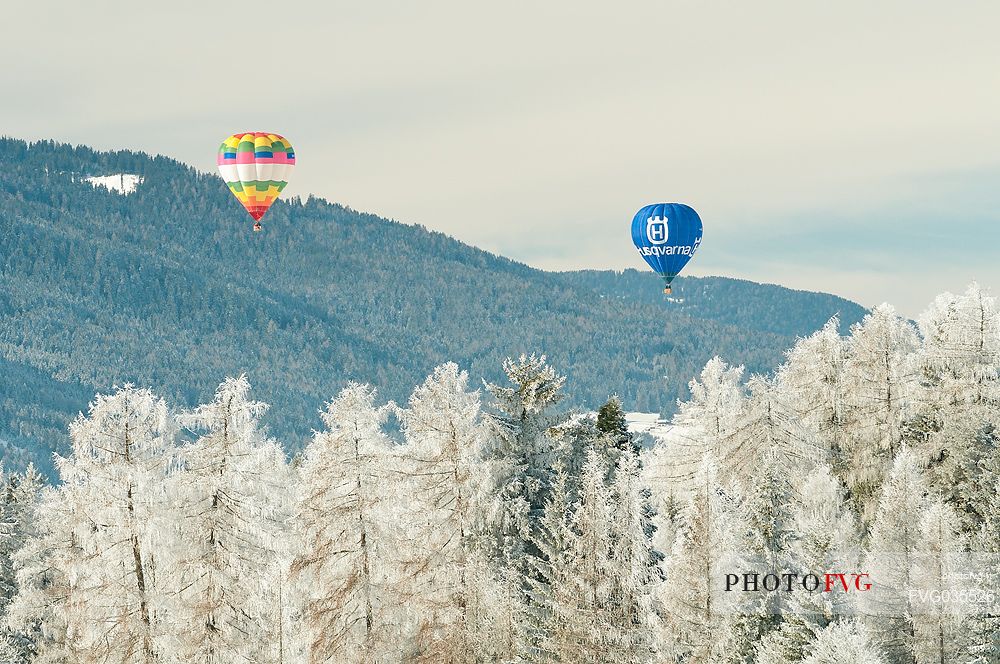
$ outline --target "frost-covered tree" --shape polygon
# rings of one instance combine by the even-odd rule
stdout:
[[[164,596],[156,577],[159,562],[153,558],[159,546],[158,520],[164,511],[163,482],[167,457],[175,430],[163,401],[146,391],[127,386],[110,396],[98,396],[86,416],[81,415],[70,427],[72,454],[56,461],[63,484],[39,504],[38,546],[25,547],[18,581],[23,593],[13,611],[22,626],[32,627],[41,632],[39,661],[112,662],[149,664],[159,660],[167,643],[158,611]]]
[[[692,398],[678,404],[679,411],[674,421],[688,432],[682,446],[674,445],[675,466],[678,472],[686,472],[692,476],[699,468],[705,453],[709,452],[721,459],[723,455],[722,441],[734,428],[740,415],[744,391],[741,383],[744,371],[743,366],[731,367],[717,356],[707,362],[700,375],[689,383]]]
[[[794,492],[790,475],[788,458],[775,447],[761,452],[761,456],[742,484],[744,496],[740,511],[746,525],[741,550],[744,555],[744,569],[762,576],[784,574],[790,567],[789,547],[793,536],[791,519],[788,507]],[[739,593],[738,615],[734,617],[732,651],[729,655],[729,661],[741,661],[750,658],[757,643],[768,634],[780,626],[785,607],[786,593],[767,592],[763,588]],[[767,424],[764,431],[771,429],[773,425]]]
[[[656,636],[661,628],[653,604],[653,587],[659,580],[659,553],[653,550],[651,538],[653,531],[649,501],[649,490],[643,485],[639,457],[632,449],[626,448],[619,457],[610,487],[612,512],[610,561],[611,575],[607,580],[610,586],[609,614],[610,634],[608,662],[654,662],[657,655]]]
[[[868,521],[874,509],[875,497],[884,477],[901,445],[903,422],[914,385],[912,357],[917,348],[917,335],[911,324],[898,316],[889,304],[876,306],[860,323],[853,325],[847,343],[847,357],[844,368],[845,388],[845,436],[843,440],[844,459],[848,459],[845,480],[853,500]]]
[[[13,629],[7,624],[8,610],[18,591],[17,574],[17,556],[27,542],[37,536],[35,525],[35,512],[38,495],[44,484],[44,479],[32,464],[22,473],[0,474],[2,489],[0,493],[0,660],[18,664],[28,662],[34,650],[32,631]]]
[[[558,594],[572,598],[568,604],[557,606],[557,620],[566,634],[559,639],[563,645],[571,644],[577,655],[582,661],[602,661],[608,647],[608,610],[611,599],[609,577],[612,573],[610,559],[612,540],[612,519],[611,492],[607,484],[608,469],[603,458],[595,451],[589,451],[581,476],[579,498],[572,511],[566,546],[572,570],[559,581],[566,586]]]
[[[826,465],[819,465],[799,482],[791,497],[789,511],[790,539],[787,544],[790,571],[800,574],[835,572],[858,569],[860,533],[854,516],[845,503],[844,490]],[[848,594],[808,592],[797,586],[795,590],[787,595],[780,628],[769,633],[757,646],[757,664],[782,664],[801,660],[824,628],[854,611]]]
[[[981,588],[1000,588],[1000,449],[994,440],[992,449],[979,460],[974,493],[970,494],[969,503],[975,505],[982,518],[979,527],[970,533],[971,554],[976,563],[976,585]],[[974,604],[966,617],[965,628],[968,633],[968,651],[973,657],[970,661],[976,664],[1000,664],[1000,599],[991,594],[992,603],[981,605]]]
[[[487,419],[491,432],[485,453],[492,478],[487,528],[493,537],[492,547],[498,560],[506,567],[522,576],[528,574],[531,567],[530,556],[534,555],[532,540],[543,512],[554,456],[555,443],[550,430],[562,420],[562,415],[552,413],[552,409],[562,398],[562,388],[566,380],[547,364],[544,356],[522,356],[518,360],[506,359],[503,368],[511,385],[507,386],[488,384],[487,388],[494,398],[499,413],[489,415]]]
[[[793,467],[806,471],[816,462],[822,460],[823,453],[811,433],[801,425],[796,414],[789,406],[773,381],[760,376],[754,376],[748,383],[749,396],[742,408],[739,419],[730,432],[722,439],[719,451],[720,470],[724,481],[737,483],[745,490],[755,483],[760,487],[761,472],[766,465],[772,467],[774,476],[787,482],[787,469]]]
[[[830,625],[820,632],[808,655],[801,660],[802,664],[887,664],[891,661],[884,658],[879,648],[864,625],[854,621],[842,621]]]
[[[23,651],[9,635],[0,636],[0,661],[12,664],[19,664],[30,661],[27,656]]]
[[[963,531],[970,534],[976,532],[988,517],[989,496],[994,492],[986,466],[997,454],[997,427],[987,419],[980,419],[973,413],[963,413],[953,412],[937,422],[931,430],[927,431],[913,444],[925,466],[925,475],[932,488],[951,506],[955,509]]]
[[[583,466],[589,452],[594,451],[602,456],[610,474],[613,474],[623,452],[629,450],[639,453],[639,440],[630,432],[622,402],[617,396],[613,396],[599,408],[596,417],[591,414],[575,415],[548,430],[554,441],[553,465],[561,465],[569,476],[569,491],[574,501]]]
[[[689,425],[697,425],[706,433],[717,439],[732,426],[739,413],[739,409],[743,394],[741,383],[744,371],[744,366],[731,367],[717,356],[708,361],[698,377],[689,382],[691,397],[688,401],[679,403],[679,422]]]
[[[979,585],[996,588],[1000,580],[995,561],[1000,553],[1000,526],[997,522],[1000,511],[1000,460],[996,429],[1000,424],[998,367],[1000,363],[1000,316],[994,299],[974,282],[962,295],[941,294],[920,318],[923,342],[916,361],[919,380],[916,409],[907,426],[908,437],[921,454],[930,483],[957,515],[959,533],[968,540],[974,556],[981,558]],[[969,639],[967,650],[981,662],[1000,661],[1000,613],[995,606],[972,606],[961,630]]]
[[[856,568],[860,554],[860,532],[856,517],[847,503],[842,486],[827,466],[819,465],[797,483],[790,503],[790,522],[792,537],[788,546],[793,567],[800,571],[823,572]],[[826,620],[832,620],[835,616],[847,613],[850,608],[849,600],[845,598],[830,598],[815,606]],[[795,602],[796,607],[804,606]]]
[[[480,393],[468,390],[468,374],[451,362],[436,368],[431,376],[412,393],[407,407],[399,413],[406,444],[399,451],[395,462],[408,499],[399,509],[398,516],[407,523],[406,534],[396,551],[402,559],[397,597],[405,602],[418,621],[415,638],[416,661],[455,662],[474,661],[478,642],[484,637],[470,629],[480,621],[469,615],[472,586],[491,579],[470,574],[469,552],[480,545],[479,537],[482,529],[481,494],[489,483],[480,461],[484,432],[480,417]]]
[[[279,578],[278,540],[285,537],[280,519],[289,481],[284,454],[276,442],[266,439],[258,424],[267,405],[250,399],[250,386],[245,376],[224,380],[212,401],[181,417],[182,424],[203,434],[180,450],[181,469],[171,477],[169,491],[176,508],[174,539],[159,577],[169,584],[171,599],[168,607],[172,634],[170,652],[172,661],[203,664],[276,660],[281,633],[281,617],[274,604],[272,584]]]
[[[322,416],[327,430],[316,434],[306,449],[300,472],[300,483],[297,515],[301,547],[291,569],[304,600],[300,620],[307,655],[305,661],[312,663],[335,661],[375,662],[390,635],[381,615],[384,559],[378,558],[378,552],[390,550],[377,542],[392,524],[380,522],[379,504],[385,499],[404,500],[403,496],[390,496],[379,468],[387,458],[390,443],[382,429],[388,408],[375,406],[375,390],[365,385],[350,384],[331,401]]]
[[[1000,313],[997,309],[995,298],[991,297],[977,283],[972,283],[964,294],[956,296],[950,293],[939,295],[919,320],[923,340],[917,360],[921,383],[920,406],[932,413],[962,404],[971,405],[995,405],[1000,402]]]
[[[164,514],[165,498],[162,488],[176,428],[164,402],[148,391],[126,386],[110,397],[99,396],[91,406],[88,418],[80,417],[70,427],[73,455],[59,464],[62,482],[78,487],[78,495],[88,502],[79,532],[80,540],[89,557],[87,591],[94,597],[78,634],[69,632],[80,657],[149,664],[159,657],[164,634],[157,611],[163,600],[163,592],[156,582],[157,560],[153,558],[161,542],[156,526]],[[103,607],[103,614],[95,611],[97,606]]]
[[[650,501],[652,513],[651,519],[653,530],[651,539],[654,551],[660,552],[661,555],[672,551],[681,527],[681,514],[683,507],[683,501],[679,498],[678,491],[668,487],[663,491],[651,490]],[[647,486],[653,484],[647,478],[642,482]],[[643,472],[644,479],[649,477],[648,472],[644,467]],[[650,458],[647,454],[643,458]]]
[[[13,555],[24,541],[19,541],[18,528],[21,519],[13,511],[19,507],[19,502],[14,497],[19,480],[16,475],[6,473],[0,466],[0,619],[6,614],[6,608],[15,594],[17,589],[13,559]]]
[[[869,548],[865,561],[865,568],[871,575],[873,591],[866,593],[864,610],[870,617],[870,626],[878,642],[892,664],[913,662],[915,641],[914,606],[910,592],[915,588],[914,567],[922,541],[920,519],[930,504],[927,485],[922,475],[916,454],[904,447],[897,456],[883,486],[870,535]]]
[[[732,649],[734,611],[737,607],[721,581],[733,570],[737,570],[745,536],[737,500],[721,483],[715,460],[707,454],[693,482],[694,488],[681,513],[681,527],[674,548],[663,563],[664,573],[659,592],[665,623],[662,649],[665,657],[678,661],[712,662],[721,660]]]
[[[540,555],[534,560],[535,573],[529,579],[531,606],[527,612],[529,636],[534,644],[531,654],[535,659],[556,662],[565,660],[575,654],[578,641],[589,626],[579,611],[576,562],[569,547],[574,538],[572,520],[576,494],[571,488],[570,478],[563,464],[557,462],[543,515],[534,541]],[[601,456],[590,452],[584,463],[590,462],[590,466],[601,463]]]
[[[798,341],[788,353],[786,363],[778,369],[778,384],[784,400],[795,413],[799,420],[812,432],[828,452],[831,459],[839,460],[841,441],[844,432],[845,406],[845,339],[839,335],[839,320],[834,316],[823,328],[812,335]]]
[[[985,606],[973,606],[971,612],[966,615],[964,625],[966,661],[970,664],[1000,664],[1000,608],[996,604],[996,595],[991,593],[987,596],[992,603]],[[996,555],[980,568],[978,581],[981,583],[980,587],[994,589],[1000,587],[1000,570],[997,570]]]
[[[617,458],[620,451],[615,445],[616,436],[607,434],[598,428],[596,418],[590,414],[574,416],[550,429],[549,433],[552,437],[554,445],[552,467],[561,467],[567,473],[569,494],[572,498],[570,502],[575,501],[582,469],[590,451],[597,451],[604,459],[606,465],[610,468]]]
[[[633,450],[622,450],[617,467],[611,473],[602,451],[589,449],[575,494],[571,494],[567,474],[558,466],[543,518],[537,545],[541,555],[538,562],[538,580],[532,579],[532,605],[528,614],[537,618],[532,624],[537,635],[531,661],[654,662],[659,625],[653,609],[652,591],[658,578],[658,558],[651,547],[647,493],[642,485],[639,461]]]
[[[596,417],[591,414],[574,415],[550,429],[549,434],[553,437],[554,451],[552,465],[561,465],[569,475],[569,492],[575,496],[583,466],[589,452],[594,450],[603,457],[608,468],[612,472],[624,450],[629,449],[638,452],[638,442],[634,435],[630,432],[622,403],[617,396],[613,396],[599,408]]]
[[[33,534],[14,556],[18,592],[8,606],[7,622],[12,629],[30,638],[31,663],[36,664],[65,664],[76,659],[72,643],[68,638],[67,612],[80,605],[83,595],[77,593],[79,571],[83,565],[84,552],[76,532],[76,488],[70,485],[59,488],[45,487],[40,491],[31,516]]]
[[[963,588],[961,576],[968,558],[962,554],[966,543],[960,531],[960,522],[954,510],[939,500],[932,500],[923,513],[919,522],[920,536],[913,568],[913,592],[916,596],[914,621],[914,653],[919,664],[958,661],[965,651],[963,627],[963,616],[967,608],[951,597]]]
[[[759,557],[759,562],[767,567],[766,571],[777,572],[787,566],[788,549],[793,536],[793,526],[788,508],[794,492],[788,466],[776,450],[764,452],[752,474],[745,482],[745,492],[742,510],[751,534],[747,543],[750,554]]]
[[[967,532],[975,532],[983,518],[970,494],[977,494],[979,460],[993,452],[994,431],[1000,424],[1000,384],[997,373],[1000,366],[1000,317],[994,300],[975,283],[962,295],[942,294],[920,318],[923,342],[916,358],[918,383],[914,411],[908,421],[905,432],[910,444],[922,454],[932,486],[958,511]]]
[[[476,579],[476,583],[470,584],[467,605],[468,632],[477,636],[473,645],[475,662],[511,662],[523,648],[525,642],[523,580],[505,568],[498,568],[494,560],[482,550],[473,549],[467,554],[468,577]]]

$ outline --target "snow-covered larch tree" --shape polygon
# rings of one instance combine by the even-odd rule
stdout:
[[[382,620],[384,561],[378,557],[387,555],[391,547],[377,541],[392,524],[382,520],[394,518],[381,512],[383,500],[405,501],[404,496],[392,494],[400,485],[397,477],[381,477],[382,465],[388,456],[390,442],[382,429],[389,406],[375,406],[375,389],[352,382],[329,403],[322,417],[327,429],[316,434],[308,446],[301,467],[297,519],[301,548],[292,565],[292,574],[302,596],[301,626],[307,663],[316,664],[335,661],[354,662],[376,662],[389,642],[397,638]]]
[[[577,643],[589,626],[581,617],[578,611],[579,600],[576,580],[576,562],[571,555],[570,544],[574,537],[571,523],[576,492],[571,489],[570,477],[562,463],[557,463],[553,475],[551,486],[535,540],[539,555],[534,561],[535,573],[528,579],[531,608],[526,611],[528,626],[527,632],[532,643],[531,654],[534,660],[559,662],[569,659],[576,653]],[[601,455],[595,455],[598,463]]]
[[[963,553],[966,542],[960,531],[960,523],[954,509],[939,500],[932,500],[922,515],[919,524],[920,534],[917,553],[914,560],[912,594],[916,594],[914,621],[915,631],[914,650],[918,664],[961,661],[960,656],[966,652],[963,619],[968,607],[953,599],[963,589],[962,576],[967,558]]]
[[[77,499],[75,486],[66,485],[57,489],[53,487],[42,487],[30,516],[33,533],[14,556],[16,575],[17,593],[8,606],[7,623],[13,630],[28,637],[31,642],[29,652],[33,653],[32,664],[63,664],[76,660],[72,641],[67,638],[69,613],[80,610],[77,588],[86,555],[76,534],[78,507],[82,501]]]
[[[772,466],[774,475],[787,479],[787,469],[793,467],[805,472],[824,457],[824,453],[809,430],[803,427],[796,414],[784,400],[774,381],[761,376],[753,376],[748,383],[749,395],[741,410],[741,414],[737,423],[721,442],[719,455],[720,472],[724,481],[736,484],[743,490],[748,490],[760,477],[763,464],[766,462]]]
[[[67,642],[61,647],[76,662],[112,662],[148,664],[158,661],[166,644],[158,612],[164,594],[156,581],[158,562],[153,555],[161,548],[161,536],[157,528],[165,501],[161,488],[175,429],[164,402],[147,391],[126,386],[110,396],[99,395],[86,416],[81,415],[70,426],[72,455],[56,461],[63,484],[44,508],[58,510],[45,516],[47,535],[72,544],[66,550],[49,552],[47,563],[55,567],[72,590],[54,609]],[[69,518],[69,523],[53,524],[48,518]]]
[[[787,354],[787,362],[778,369],[778,385],[784,400],[796,414],[798,418],[817,438],[833,460],[839,460],[844,419],[844,393],[845,339],[839,335],[839,319],[835,316],[820,330],[808,337],[801,339]]]
[[[621,450],[616,468],[610,472],[603,450],[589,449],[575,491],[571,491],[567,475],[560,466],[555,474],[538,541],[538,580],[532,579],[532,605],[528,614],[539,618],[533,625],[536,645],[531,661],[597,661],[614,663],[654,661],[660,628],[651,597],[658,578],[658,557],[651,548],[647,492],[642,485],[638,458],[632,449]]]
[[[955,410],[948,413],[913,441],[913,449],[919,452],[920,458],[925,467],[925,475],[932,489],[957,511],[961,529],[969,535],[977,532],[988,517],[989,495],[995,491],[984,465],[997,455],[997,430],[989,415],[981,417],[972,412]],[[925,424],[928,420],[916,420]]]
[[[744,569],[764,577],[768,575],[780,575],[790,568],[790,544],[794,533],[789,508],[794,491],[788,457],[781,453],[779,447],[759,451],[760,457],[741,485],[743,496],[741,511],[746,527],[742,550],[745,556]],[[729,661],[741,661],[750,658],[758,642],[781,625],[782,615],[787,609],[788,592],[770,592],[758,587],[735,594],[739,601],[738,612],[733,621],[733,652],[729,654]],[[764,431],[772,428],[772,424],[766,424]]]
[[[975,505],[981,518],[979,527],[970,533],[972,558],[976,561],[976,584],[981,588],[1000,589],[1000,449],[995,438],[991,435],[992,443],[977,463],[976,481],[967,499],[968,504]],[[991,591],[986,597],[987,601],[972,605],[964,625],[969,637],[968,648],[975,664],[1000,664],[1000,595]]]
[[[705,454],[710,453],[720,460],[724,457],[723,440],[731,434],[741,415],[744,396],[744,389],[741,383],[744,372],[744,366],[731,367],[717,356],[707,362],[700,375],[689,383],[691,398],[678,404],[680,410],[674,419],[676,431],[671,447],[668,464],[664,459],[658,462],[665,472],[673,477],[692,479],[700,467]]]
[[[522,644],[526,642],[526,631],[524,627],[524,609],[523,578],[515,576],[510,570],[498,567],[494,558],[481,549],[473,548],[467,554],[467,575],[469,579],[476,579],[476,583],[470,585],[466,612],[469,633],[477,636],[473,645],[474,662],[509,662],[523,649]]]
[[[179,418],[184,425],[203,434],[179,451],[182,468],[172,476],[169,489],[175,509],[176,530],[159,578],[169,579],[171,598],[168,606],[171,625],[170,659],[177,662],[207,664],[254,661],[278,661],[282,620],[273,598],[279,560],[277,540],[285,536],[280,521],[289,480],[283,450],[273,441],[267,439],[258,425],[267,405],[250,399],[250,386],[245,376],[224,380],[212,401]]]
[[[741,384],[744,372],[744,366],[732,367],[716,355],[708,361],[698,377],[689,382],[691,397],[688,401],[679,403],[678,423],[697,427],[714,440],[718,440],[735,424],[735,420],[739,415],[743,392]],[[709,450],[717,454],[718,450]]]
[[[395,551],[402,564],[395,594],[418,622],[415,638],[417,653],[414,659],[445,663],[474,661],[477,642],[483,637],[469,629],[480,621],[469,616],[470,586],[489,581],[469,574],[469,550],[478,546],[478,536],[482,526],[481,495],[489,483],[480,460],[484,431],[480,418],[480,393],[468,390],[468,375],[452,362],[436,368],[431,376],[412,393],[408,406],[399,413],[406,443],[396,454],[396,464],[408,498],[398,514],[408,531]]]
[[[801,660],[802,664],[888,664],[892,660],[885,659],[864,624],[853,621],[843,621],[833,623],[819,633],[817,640],[813,643],[807,656]]]
[[[790,571],[800,575],[858,569],[860,532],[854,515],[846,505],[843,488],[827,466],[819,465],[798,482],[790,498],[789,513],[789,528],[791,536],[787,544]],[[855,612],[848,594],[811,592],[797,586],[786,598],[780,628],[767,634],[757,647],[757,664],[783,664],[800,661],[823,630],[830,624]]]
[[[572,511],[567,542],[568,559],[574,569],[560,581],[567,586],[556,595],[576,598],[569,605],[563,604],[558,607],[563,614],[557,618],[571,637],[563,636],[559,639],[565,647],[567,640],[574,644],[577,657],[582,661],[613,661],[607,658],[611,644],[609,630],[619,627],[610,623],[611,587],[610,579],[613,564],[610,558],[613,535],[612,531],[613,509],[611,503],[611,492],[607,484],[608,469],[603,456],[592,449],[587,455],[580,479],[579,498]]]
[[[917,359],[917,366],[922,384],[918,395],[921,408],[932,412],[963,404],[970,405],[996,405],[1000,400],[1000,315],[994,298],[986,293],[978,284],[972,282],[964,294],[956,296],[950,293],[940,294],[918,320],[923,340]]]
[[[715,459],[707,455],[695,477],[694,488],[681,513],[681,527],[674,548],[664,562],[664,576],[658,593],[663,607],[666,633],[662,640],[664,655],[676,661],[719,662],[734,644],[733,623],[735,606],[726,600],[727,594],[722,582],[728,573],[738,572],[741,553],[745,543],[745,530],[736,497],[721,484]]]
[[[958,513],[966,532],[974,533],[984,519],[978,506],[979,461],[993,453],[995,446],[995,432],[1000,423],[1000,381],[997,376],[1000,365],[1000,316],[994,299],[973,283],[964,294],[957,296],[946,293],[938,297],[920,319],[923,342],[916,359],[918,382],[915,411],[907,421],[905,433],[910,444],[921,454],[931,484]]]
[[[911,593],[915,586],[914,567],[922,538],[920,519],[930,504],[928,489],[915,453],[904,447],[896,457],[880,495],[870,536],[869,545],[864,567],[871,576],[872,590],[866,593],[862,609],[868,616],[873,635],[891,662],[912,662],[914,654],[915,628],[913,619],[914,609]]]
[[[915,383],[912,360],[918,346],[917,335],[911,324],[900,317],[889,304],[876,306],[860,323],[853,325],[847,343],[847,357],[844,370],[846,388],[844,454],[849,463],[844,476],[852,499],[867,521],[874,510],[876,494],[901,445],[903,423]]]
[[[641,483],[642,471],[638,455],[633,449],[625,448],[619,456],[611,484],[612,523],[611,528],[610,575],[607,580],[610,586],[609,621],[613,628],[610,633],[609,662],[642,664],[657,661],[657,636],[662,627],[654,610],[653,586],[660,581],[659,570],[660,554],[653,549],[651,538],[653,531],[649,501],[649,490]]]

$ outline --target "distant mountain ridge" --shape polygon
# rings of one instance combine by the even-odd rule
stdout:
[[[437,363],[454,359],[476,379],[499,380],[501,359],[524,352],[543,352],[568,378],[569,406],[593,407],[617,392],[630,410],[670,413],[691,377],[716,353],[753,371],[766,372],[781,362],[784,350],[838,312],[845,326],[861,318],[865,309],[842,298],[720,278],[677,279],[676,302],[665,302],[655,276],[634,271],[549,273],[470,246],[444,234],[358,212],[313,197],[279,202],[269,212],[263,233],[255,235],[221,179],[170,159],[126,151],[104,152],[53,143],[0,139],[0,325],[0,453],[15,468],[33,459],[48,470],[50,452],[67,447],[66,424],[96,392],[129,382],[151,388],[181,408],[209,398],[224,376],[247,372],[258,398],[273,405],[265,423],[294,451],[319,424],[317,409],[349,380],[372,383],[385,399],[403,400]],[[84,180],[120,174],[141,178],[129,195]]]

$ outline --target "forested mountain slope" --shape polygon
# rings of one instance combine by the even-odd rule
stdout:
[[[769,307],[755,315],[754,284],[713,279],[678,280],[684,303],[663,302],[657,282],[628,273],[619,278],[550,273],[471,247],[443,234],[361,213],[316,198],[278,202],[269,212],[263,233],[255,234],[221,179],[164,157],[4,139],[0,147],[0,361],[0,444],[26,450],[5,452],[8,465],[42,459],[66,445],[65,425],[95,393],[129,382],[151,388],[180,405],[206,399],[223,377],[246,372],[274,412],[263,420],[271,433],[296,450],[319,420],[316,410],[350,379],[372,383],[385,398],[402,399],[416,382],[442,361],[455,360],[475,378],[497,379],[504,356],[541,351],[569,378],[571,402],[592,407],[616,391],[630,410],[671,412],[691,377],[716,353],[755,372],[774,368],[795,336],[808,333],[835,312],[850,323],[861,311],[841,299],[768,287]],[[139,176],[142,182],[128,195],[93,185],[84,178],[121,173]],[[630,278],[647,294],[624,298]]]
[[[833,312],[838,314],[844,329],[863,318],[867,310],[852,301],[831,294],[795,290],[771,284],[761,284],[745,280],[720,277],[684,277],[674,280],[672,297],[665,299],[660,278],[654,273],[630,269],[619,272],[587,270],[558,273],[567,285],[588,288],[603,296],[627,302],[659,307],[668,306],[671,311],[702,319],[709,319],[750,330],[769,332],[796,337],[810,334],[824,325]]]

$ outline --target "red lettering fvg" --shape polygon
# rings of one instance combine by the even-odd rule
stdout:
[[[866,581],[869,577],[869,573],[854,573],[850,574],[840,573],[828,573],[824,575],[825,581],[825,587],[824,592],[832,592],[835,586],[838,585],[842,588],[844,592],[850,592],[852,588],[856,591],[864,592],[871,588],[871,583]]]

